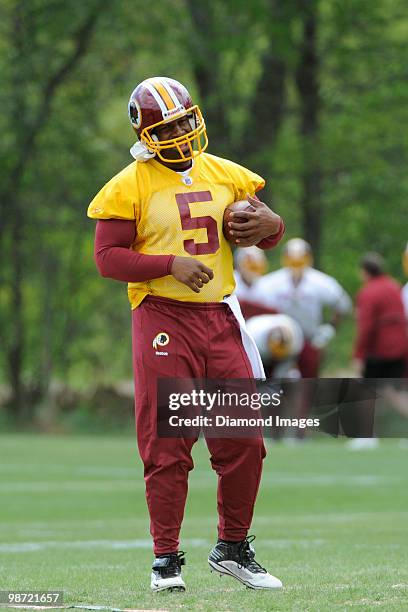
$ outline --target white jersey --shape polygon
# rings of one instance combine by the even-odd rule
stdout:
[[[345,314],[351,311],[351,299],[334,278],[313,268],[306,268],[300,281],[296,286],[293,282],[291,269],[283,268],[262,277],[257,283],[253,298],[259,303],[268,307],[273,308],[282,313],[289,315],[299,323],[306,339],[310,341],[323,321],[323,309],[326,305],[340,314]]]
[[[402,296],[404,307],[405,313],[408,320],[408,283],[403,287],[402,292]]]
[[[239,301],[240,300],[251,302],[255,302],[254,295],[256,290],[256,286],[260,279],[256,279],[250,286],[245,283],[239,271],[234,270],[234,275],[236,286],[234,292]]]

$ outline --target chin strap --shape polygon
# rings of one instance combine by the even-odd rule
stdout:
[[[134,159],[141,162],[145,162],[155,157],[155,153],[150,152],[148,148],[144,144],[138,141],[129,149],[131,154]]]

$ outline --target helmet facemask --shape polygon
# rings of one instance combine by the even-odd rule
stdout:
[[[306,254],[294,257],[286,253],[284,253],[282,257],[282,264],[284,267],[288,267],[295,270],[302,270],[313,265],[313,260],[311,254],[307,253]]]
[[[248,247],[241,249],[237,249],[235,256],[236,267],[245,283],[250,286],[259,278],[267,272],[267,260],[263,251],[254,245],[253,247]]]
[[[290,269],[294,278],[299,279],[301,278],[305,269],[313,265],[313,259],[311,247],[307,242],[299,238],[295,238],[288,241],[284,248],[281,260],[282,265]]]
[[[167,163],[177,163],[190,160],[205,151],[208,145],[208,141],[205,123],[198,105],[194,105],[186,110],[168,119],[160,121],[147,127],[142,130],[139,136],[140,141],[147,147],[149,151],[157,155],[159,159]],[[187,116],[191,127],[191,131],[176,138],[165,140],[159,140],[157,136],[154,132],[155,128],[180,118]],[[171,149],[178,151],[179,156],[177,159],[166,157],[165,152]],[[182,147],[187,147],[186,151],[182,151]]]

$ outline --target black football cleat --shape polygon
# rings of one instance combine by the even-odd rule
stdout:
[[[185,565],[184,552],[181,551],[156,558],[152,566],[151,583],[151,588],[153,592],[168,591],[174,591],[185,592],[185,584],[181,576],[181,566]]]
[[[256,589],[271,589],[282,588],[282,582],[277,578],[268,573],[267,570],[260,565],[255,560],[255,551],[251,544],[256,536],[249,536],[245,540],[235,543],[218,542],[209,555],[208,561],[211,568],[221,574],[227,575],[235,578],[249,588]]]

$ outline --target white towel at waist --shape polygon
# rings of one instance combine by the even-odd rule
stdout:
[[[242,314],[238,300],[235,295],[225,296],[223,301],[228,304],[239,324],[241,333],[242,342],[252,367],[254,378],[259,379],[265,379],[265,373],[262,361],[258,349],[254,340],[247,330],[244,318]]]

